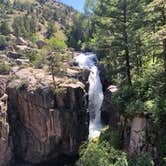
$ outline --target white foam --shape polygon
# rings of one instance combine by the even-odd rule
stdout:
[[[76,57],[75,56],[75,61],[78,63],[81,68],[85,68],[90,70],[90,74],[88,79],[89,85],[89,93],[88,91],[89,99],[89,104],[88,108],[90,116],[89,133],[89,139],[92,139],[100,136],[101,131],[102,127],[101,118],[101,111],[100,111],[103,100],[103,93],[102,86],[100,78],[98,69],[96,65],[97,61],[97,58],[95,54],[91,53],[85,54],[81,53],[81,54]]]

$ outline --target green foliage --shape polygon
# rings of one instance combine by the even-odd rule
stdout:
[[[119,131],[111,131],[110,133],[110,129],[108,126],[103,129],[102,130],[101,135],[99,139],[99,142],[102,142],[107,141],[111,147],[115,148],[116,149],[120,149],[121,143],[121,135]]]
[[[27,53],[24,53],[28,59],[29,59],[31,63],[35,63],[35,61],[38,61],[36,60],[38,56],[41,56],[39,55],[40,53],[39,51],[39,54],[36,50],[29,50],[27,51],[25,52]],[[40,58],[39,57],[39,59],[40,59]]]
[[[129,166],[154,166],[154,163],[151,159],[148,154],[144,154],[140,156],[136,159],[129,159]]]
[[[79,50],[84,49],[85,50],[87,46],[87,44],[85,44],[85,43],[91,35],[91,31],[89,29],[90,25],[90,21],[83,15],[81,14],[77,14],[79,15],[76,15],[73,22],[74,22],[72,27],[66,32],[67,34],[68,39],[67,42],[68,46],[71,47],[76,48],[74,49]]]
[[[66,55],[61,53],[62,52],[53,52],[51,56],[52,57],[49,57],[48,61],[49,71],[51,71],[52,75],[61,76],[61,77],[65,75],[67,71],[66,65],[64,63],[66,59],[67,61],[67,57]]]
[[[78,162],[77,161],[77,166],[102,166],[128,166],[127,155],[124,153],[120,151],[116,150],[113,148],[108,144],[103,142],[104,143],[94,143],[86,144],[81,147],[80,158]]]
[[[135,80],[132,87],[124,86],[122,86],[118,92],[113,96],[113,100],[116,105],[118,105],[120,110],[126,115],[132,115],[136,113],[147,113],[151,115],[151,119],[152,119],[154,123],[161,124],[159,123],[165,121],[162,117],[166,114],[165,105],[166,107],[165,92],[165,80],[164,74],[165,73],[161,72],[161,67],[159,66],[154,67],[153,65],[153,67],[146,70],[141,76],[136,79]]]
[[[2,61],[0,61],[0,74],[9,74],[9,73],[11,69],[11,65]]]
[[[101,136],[98,141],[86,142],[81,146],[80,151],[80,157],[77,163],[77,166],[102,166],[148,166],[154,166],[154,162],[153,161],[149,156],[150,155],[144,154],[140,155],[137,159],[134,159],[130,157],[125,153],[118,149],[117,151],[117,148],[119,148],[120,138],[120,136],[118,132],[116,131],[114,131],[110,133],[110,131],[108,127],[104,128],[106,129],[103,129]]]
[[[49,47],[53,50],[59,49],[57,50],[65,49],[67,47],[64,40],[63,39],[63,38],[58,37],[54,36],[56,37],[51,37],[51,38],[46,40],[46,42],[48,46]]]
[[[0,27],[0,33],[3,35],[8,35],[10,33],[10,29],[8,23],[6,22],[1,22]]]
[[[7,46],[7,42],[5,36],[1,35],[0,36],[0,50],[5,48]]]
[[[46,64],[47,60],[46,62],[46,58],[48,54],[48,50],[46,48],[42,48],[44,49],[41,49],[38,53],[32,52],[33,53],[29,55],[31,56],[29,56],[31,61],[34,65],[36,68],[41,68],[45,65],[43,64]]]
[[[40,38],[38,34],[34,33],[29,37],[29,40],[34,44],[36,44],[36,40],[37,42]]]
[[[34,18],[30,16],[19,16],[15,17],[12,25],[14,32],[14,33],[17,37],[19,36],[28,38],[29,37],[34,33],[36,32],[37,26]]]
[[[165,130],[161,136],[160,134],[159,143],[159,148],[158,146],[159,150],[160,160],[160,165],[163,166],[166,164],[166,135],[164,134]]]

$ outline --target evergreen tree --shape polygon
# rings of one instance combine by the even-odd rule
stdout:
[[[149,19],[153,28],[152,30],[151,28],[151,38],[153,38],[155,42],[155,43],[159,43],[158,46],[159,47],[161,40],[163,44],[163,50],[161,54],[164,62],[164,68],[166,73],[166,1],[164,0],[154,0],[147,5],[147,10],[149,13]],[[152,13],[153,11],[153,15]]]
[[[3,35],[8,35],[10,33],[10,29],[8,23],[4,21],[0,24],[0,33]]]

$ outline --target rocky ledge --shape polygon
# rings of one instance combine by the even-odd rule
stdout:
[[[52,76],[42,70],[38,69],[27,68],[16,71],[13,75],[12,79],[9,83],[7,88],[7,92],[9,97],[9,105],[8,114],[10,127],[10,131],[13,143],[13,149],[16,161],[25,162],[29,164],[35,164],[44,162],[50,160],[55,159],[63,155],[68,156],[73,156],[78,153],[78,149],[82,142],[87,139],[88,133],[88,118],[86,109],[87,107],[86,98],[83,84],[76,80],[54,78],[58,86],[55,88],[52,82]]]

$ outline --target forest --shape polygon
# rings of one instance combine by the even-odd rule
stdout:
[[[165,129],[161,129],[166,125],[165,121],[166,113],[166,0],[87,0],[85,6],[85,14],[81,14],[75,19],[68,41],[70,46],[80,50],[94,51],[99,55],[100,61],[108,68],[107,76],[113,84],[119,85],[120,89],[113,97],[113,101],[117,104],[119,109],[125,117],[132,117],[134,114],[139,113],[148,114],[148,115],[152,122],[153,127],[159,131],[158,139],[156,140],[161,148],[159,165],[165,165],[165,146],[166,138],[164,133]],[[83,150],[81,161],[86,165],[103,165],[111,165],[114,163],[115,165],[132,165],[130,162],[127,164],[127,160],[125,154],[121,153],[121,157],[108,147],[110,146],[109,141],[103,145],[103,140],[98,145],[94,144]],[[137,159],[133,164],[134,165],[153,165],[145,154],[145,155]],[[117,159],[117,163],[112,162]],[[103,156],[103,160],[99,159]],[[87,160],[88,157],[91,161]]]

